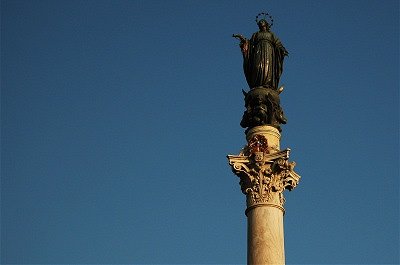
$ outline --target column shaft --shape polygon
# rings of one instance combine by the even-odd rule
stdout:
[[[248,211],[248,234],[247,263],[248,265],[271,264],[285,264],[284,245],[283,217],[283,213],[281,209],[275,207],[265,206],[256,207]]]

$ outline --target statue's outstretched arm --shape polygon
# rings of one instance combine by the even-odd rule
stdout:
[[[248,40],[244,37],[242,36],[244,35],[238,34],[233,34],[232,37],[239,39],[241,42],[242,43],[247,41]]]
[[[244,37],[242,36],[244,35],[238,34],[234,34],[231,36],[240,40],[240,44],[239,45],[241,49],[243,56],[245,57],[247,56],[247,52],[249,48],[249,41]]]

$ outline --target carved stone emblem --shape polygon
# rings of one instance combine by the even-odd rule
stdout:
[[[263,154],[265,153],[261,152],[255,152],[254,154],[254,158],[256,162],[259,162],[263,160]]]

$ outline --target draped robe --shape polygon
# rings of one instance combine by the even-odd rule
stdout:
[[[242,46],[243,60],[244,58],[243,65],[244,71],[247,82],[250,88],[253,88],[262,86],[271,88],[277,90],[280,77],[282,73],[284,56],[288,53],[278,38],[271,32],[267,30],[268,31],[260,31],[253,34],[250,40],[247,40]]]

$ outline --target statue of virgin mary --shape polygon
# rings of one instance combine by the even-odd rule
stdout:
[[[279,80],[283,70],[283,58],[289,54],[279,39],[270,30],[270,26],[266,19],[262,19],[257,22],[259,29],[259,31],[253,34],[250,40],[244,38],[240,35],[233,35],[241,40],[240,46],[243,56],[243,66],[246,79],[250,89],[260,87],[270,88],[276,90],[278,89]]]

